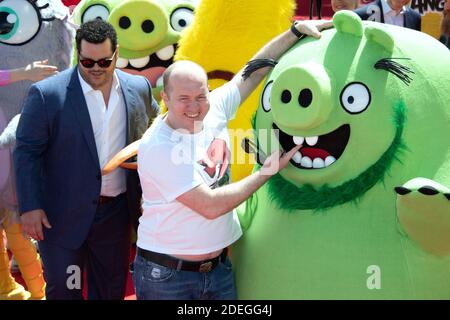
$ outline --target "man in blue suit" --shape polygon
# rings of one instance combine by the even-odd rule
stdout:
[[[33,85],[26,99],[17,131],[17,142],[14,154],[14,163],[17,182],[17,191],[23,231],[39,242],[47,284],[46,293],[47,299],[82,299],[82,274],[86,269],[89,299],[124,299],[128,268],[130,239],[130,218],[140,213],[140,189],[136,172],[130,172],[120,169],[102,177],[101,168],[124,146],[140,138],[147,128],[149,121],[157,115],[159,108],[151,93],[151,86],[145,78],[127,74],[115,69],[118,53],[116,32],[110,24],[100,19],[82,24],[76,35],[78,62],[76,67]]]
[[[421,15],[409,7],[405,6],[412,0],[376,0],[353,11],[360,16],[362,20],[367,20],[396,25],[421,31]]]

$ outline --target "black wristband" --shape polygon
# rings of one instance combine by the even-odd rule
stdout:
[[[299,39],[301,39],[306,35],[297,30],[296,26],[295,28],[297,22],[295,20],[292,24],[290,29],[293,34]]]

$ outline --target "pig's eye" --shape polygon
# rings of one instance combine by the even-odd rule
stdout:
[[[345,86],[341,93],[340,97],[340,101],[342,106],[348,113],[353,114],[357,114],[362,112],[367,109],[371,101],[371,97],[370,92],[368,88],[365,84],[358,82],[353,82]]]
[[[84,12],[81,20],[82,22],[83,23],[94,20],[99,19],[106,21],[108,21],[109,13],[108,9],[103,5],[97,4],[98,5],[93,5],[87,8]]]
[[[186,8],[182,7],[177,9],[171,14],[170,21],[172,27],[175,31],[180,32],[187,27],[192,24],[192,23],[194,16],[193,10],[189,9],[191,8]]]
[[[263,110],[267,112],[269,112],[271,109],[270,98],[273,81],[269,81],[264,88],[261,98],[261,102]]]

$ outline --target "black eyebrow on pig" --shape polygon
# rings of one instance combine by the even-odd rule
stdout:
[[[382,58],[375,63],[374,68],[377,69],[381,69],[387,71],[391,73],[397,77],[404,83],[407,85],[411,84],[412,79],[409,74],[414,74],[414,72],[408,67],[393,60],[396,59],[400,59],[411,60],[408,58]]]
[[[266,67],[275,67],[278,62],[276,60],[272,59],[253,59],[255,60],[251,60],[247,63],[242,75],[243,80],[245,80],[249,77],[250,77],[252,73],[259,69]]]

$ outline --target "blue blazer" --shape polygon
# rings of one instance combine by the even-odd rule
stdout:
[[[44,209],[52,228],[48,229],[43,227],[45,240],[70,249],[77,249],[84,242],[94,219],[101,188],[101,173],[91,121],[78,76],[77,68],[75,67],[32,85],[26,98],[16,134],[17,140],[13,156],[19,209],[20,214],[35,209]],[[145,78],[128,74],[116,69],[127,110],[127,144],[141,138],[149,123],[159,112],[159,108],[151,93],[151,86]],[[132,215],[139,214],[141,197],[137,172],[127,171],[127,192],[129,208]]]
[[[377,0],[373,2],[359,8],[353,11],[360,16],[362,20],[370,20],[378,22],[385,23],[384,18],[383,6],[382,5],[381,0]],[[407,7],[405,11],[404,18],[404,27],[417,30],[417,31],[421,31],[421,16],[419,13],[408,7]]]

